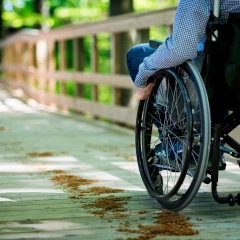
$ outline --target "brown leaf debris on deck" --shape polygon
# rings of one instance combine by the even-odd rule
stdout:
[[[124,192],[124,190],[122,189],[115,189],[107,187],[99,186],[95,186],[97,187],[93,187],[86,189],[81,189],[78,191],[79,195],[78,196],[80,197],[86,195],[84,194],[91,195],[95,195],[108,194]]]
[[[64,188],[71,193],[72,193],[76,194],[74,196],[70,196],[70,198],[75,198],[82,197],[87,194],[88,196],[91,195],[95,195],[108,194],[124,192],[124,190],[122,189],[115,189],[107,187],[101,186],[97,186],[85,189],[79,189],[79,186],[84,185],[88,185],[99,182],[97,181],[99,180],[89,180],[81,178],[77,176],[67,174],[67,172],[62,170],[52,170],[46,172],[49,173],[60,174],[56,176],[51,178],[51,180],[55,182],[58,185]]]
[[[138,234],[138,237],[128,237],[127,240],[149,240],[155,237],[168,236],[184,236],[197,235],[199,231],[192,229],[193,224],[189,222],[190,218],[182,216],[179,213],[163,211],[154,216],[145,210],[134,212],[128,212],[124,205],[126,205],[131,198],[131,197],[109,195],[95,199],[92,203],[84,204],[84,209],[91,209],[90,213],[98,216],[105,221],[112,222],[113,219],[125,221],[120,223],[116,230],[119,232],[124,232],[128,234]],[[75,198],[81,201],[82,197],[86,196],[117,193],[125,191],[121,189],[116,189],[100,186],[95,186],[90,188],[84,189],[78,187],[99,182],[96,180],[91,180],[83,179],[77,176],[65,174],[66,172],[59,170],[52,170],[51,173],[60,174],[51,178],[51,180],[68,192],[75,194],[69,198]],[[131,227],[127,218],[134,215],[139,215],[139,223],[142,219],[146,219],[142,216],[147,213],[149,218],[152,215],[154,224],[150,225],[136,224],[135,228]],[[108,217],[105,217],[106,213]]]
[[[25,154],[32,157],[45,157],[54,156],[54,153],[50,152],[30,152],[28,153]]]
[[[62,174],[51,178],[56,184],[62,187],[67,191],[74,194],[74,196],[70,196],[70,198],[80,198],[86,195],[88,196],[93,195],[110,194],[124,192],[124,189],[115,189],[107,187],[101,186],[97,186],[85,189],[80,189],[79,186],[93,184],[99,182],[96,180],[91,180],[83,179],[77,176],[72,175]],[[126,214],[118,213],[124,210],[123,205],[127,203],[126,201],[130,199],[130,197],[116,197],[112,195],[108,195],[107,197],[103,197],[99,198],[93,203],[84,205],[87,208],[96,208],[99,210],[91,211],[91,213],[99,216],[103,218],[106,212],[114,212],[116,218],[124,218],[130,215]],[[61,170],[53,170],[48,172],[59,174],[63,173]]]
[[[109,196],[105,197],[102,197],[97,199],[94,203],[84,205],[88,208],[97,208],[101,210],[92,211],[91,213],[98,215],[102,218],[103,218],[105,213],[108,212],[121,212],[127,210],[122,206],[124,205],[128,202],[126,201],[131,199],[131,197],[122,197]],[[120,218],[124,216],[120,215],[119,215]],[[129,215],[125,215],[126,217]]]
[[[188,217],[182,216],[178,213],[174,212],[162,211],[157,217],[156,215],[157,222],[156,220],[156,224],[160,224],[160,228],[164,235],[188,236],[193,235],[197,235],[199,232],[197,230],[193,230],[192,228],[193,224],[189,222],[190,218]]]
[[[61,174],[67,174],[67,172],[62,170],[51,170],[46,172],[48,173]]]
[[[0,131],[5,131],[9,130],[9,127],[7,126],[0,126]]]
[[[76,193],[81,185],[87,185],[99,182],[96,180],[92,180],[84,179],[74,175],[70,175],[64,174],[62,175],[58,175],[54,177],[53,177],[50,179],[56,183],[56,184],[61,186],[62,187],[63,187],[70,191],[68,192],[72,192]]]
[[[196,235],[200,233],[196,230],[192,229],[193,224],[189,222],[190,218],[182,216],[178,213],[165,211],[160,212],[155,218],[157,220],[154,225],[143,225],[139,224],[138,229],[134,229],[126,227],[122,227],[118,228],[118,232],[135,233],[140,234],[140,236],[136,238],[127,238],[130,240],[146,240],[151,239],[157,236],[185,236]]]

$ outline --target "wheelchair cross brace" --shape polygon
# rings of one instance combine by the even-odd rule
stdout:
[[[214,126],[214,134],[213,151],[212,168],[211,175],[212,189],[212,193],[214,200],[220,204],[224,204],[227,203],[231,206],[234,206],[236,202],[240,205],[240,193],[238,193],[235,197],[231,194],[230,194],[226,197],[219,197],[217,190],[218,182],[219,164],[219,160],[221,157],[221,153],[220,149],[221,149],[220,145],[221,141],[221,125],[217,124],[215,125]],[[227,136],[226,132],[230,132],[229,129],[225,130],[223,126],[223,133],[224,131],[227,137],[230,137],[228,136]],[[236,143],[238,147],[239,149],[239,144],[237,143]]]

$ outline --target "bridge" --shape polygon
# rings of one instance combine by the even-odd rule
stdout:
[[[133,89],[129,76],[118,73],[118,34],[123,31],[136,31],[156,25],[167,25],[170,31],[175,8],[139,14],[130,14],[94,24],[77,25],[54,30],[47,33],[32,32],[21,32],[6,39],[0,44],[2,51],[0,98],[0,175],[0,239],[146,239],[239,239],[240,208],[217,204],[212,198],[210,185],[203,185],[193,202],[185,209],[179,213],[164,212],[155,200],[148,196],[139,174],[135,155],[134,136],[134,126],[137,102],[133,97],[127,106],[120,106],[121,88]],[[112,60],[113,72],[109,74],[98,73],[97,48],[97,35],[106,31],[112,35]],[[233,159],[228,158],[227,170],[220,174],[219,190],[223,194],[230,192],[237,193],[239,189],[239,168]],[[81,39],[88,35],[92,36],[92,68],[90,73],[86,73],[80,68],[81,52]],[[112,87],[112,104],[99,103],[98,94],[101,83]],[[74,48],[73,65],[76,67],[69,71],[66,66],[66,42],[69,38],[73,43]],[[92,100],[84,98],[83,85],[87,83],[92,85]],[[68,94],[67,85],[70,80],[74,85],[75,95]],[[57,66],[53,56],[58,45],[59,66]],[[232,133],[239,140],[239,129]],[[55,90],[60,86],[60,91]]]

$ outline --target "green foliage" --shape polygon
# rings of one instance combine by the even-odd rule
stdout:
[[[136,12],[143,11],[147,11],[161,9],[175,5],[180,1],[178,0],[141,0],[143,1],[137,0],[133,0],[134,5],[134,9]]]
[[[31,28],[38,24],[44,23],[50,27],[60,26],[71,23],[76,23],[94,21],[103,19],[108,16],[108,0],[69,0],[65,1],[61,0],[48,0],[50,16],[44,17],[40,14],[34,12],[33,0],[3,0],[4,11],[5,10],[2,16],[6,27],[18,28],[23,27],[29,27]]]
[[[74,23],[79,23],[102,20],[107,18],[109,14],[109,0],[46,0],[49,4],[49,16],[43,16],[40,14],[34,12],[34,0],[3,0],[4,10],[2,16],[5,28],[32,28],[43,23],[52,28]],[[99,35],[98,36],[98,51],[99,73],[111,73],[110,51],[111,43],[110,34],[104,33]],[[179,0],[133,0],[134,10],[136,12],[149,11],[168,7],[177,4]],[[91,72],[91,52],[92,36],[84,36],[84,43],[85,61],[83,72]],[[98,97],[99,101],[107,104],[111,104],[112,88],[105,85],[99,85],[98,90]],[[150,38],[164,40],[167,35],[167,31],[166,27],[152,27],[150,30]],[[73,71],[73,44],[72,39],[66,42],[67,51],[66,62],[68,71]],[[74,96],[76,89],[76,84],[72,81],[69,80],[66,84],[67,94]],[[92,84],[83,84],[84,88],[84,95],[86,99],[92,99]],[[56,69],[59,70],[59,44],[57,41],[55,48]],[[58,95],[61,91],[61,85],[57,80],[56,91]]]
[[[110,73],[111,69],[110,68],[110,50],[111,38],[110,34],[104,33],[99,35],[98,36],[98,42],[99,52],[98,56],[99,66],[99,72],[102,73]]]
[[[27,26],[28,27],[32,27],[38,22],[42,22],[45,20],[40,14],[34,13],[33,9],[32,2],[28,0],[25,1],[21,0],[4,0],[3,2],[4,10],[5,10],[2,15],[4,22],[5,27],[7,27],[18,28]]]
[[[166,39],[167,35],[167,29],[164,25],[163,27],[151,27],[150,30],[150,39],[157,39],[162,40]]]
[[[108,86],[104,85],[98,85],[98,100],[103,103],[107,104],[111,104],[112,100],[112,88]]]
[[[2,17],[4,21],[6,27],[20,28],[23,27],[29,27],[31,28],[38,24],[44,23],[50,27],[60,26],[71,23],[76,23],[93,21],[100,20],[104,19],[108,17],[109,0],[48,0],[50,16],[44,17],[40,14],[34,12],[34,5],[33,7],[34,0],[4,0],[3,3],[5,12],[4,10]],[[179,1],[177,0],[133,0],[134,5],[134,9],[136,12],[154,10],[167,7],[175,4]]]

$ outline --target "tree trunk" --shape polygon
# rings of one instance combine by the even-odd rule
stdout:
[[[33,3],[34,12],[40,14],[45,17],[48,17],[49,15],[49,4],[48,0],[34,0]],[[44,23],[40,23],[35,25],[35,28],[44,30],[48,30],[50,28]]]
[[[109,14],[110,16],[114,16],[126,13],[129,13],[134,11],[133,6],[133,0],[110,0],[110,5]]]
[[[134,45],[138,43],[148,42],[149,38],[149,29],[144,29],[136,32],[135,37],[131,36],[130,32],[126,32],[120,33],[117,35],[118,39],[117,40],[119,48],[119,53],[120,53],[117,57],[117,61],[119,64],[118,68],[117,66],[118,72],[116,73],[127,74],[128,74],[128,71],[126,63],[126,55],[129,49]],[[133,4],[133,0],[110,0],[109,17],[114,16],[122,14],[130,13],[134,11]],[[130,103],[129,102],[131,95],[132,95],[130,90],[121,89],[118,95],[120,95],[118,103],[121,105],[126,106]]]
[[[41,14],[43,0],[33,0],[33,9],[35,13]],[[41,25],[39,22],[37,25],[36,23],[34,27],[38,29],[41,29]]]
[[[2,12],[3,14],[3,0],[0,0],[0,39],[1,41],[4,37],[4,33],[5,29],[3,27]],[[2,63],[3,49],[2,47],[0,50],[0,64]]]
[[[124,32],[117,35],[118,39],[119,46],[119,51],[117,52],[121,53],[117,56],[117,62],[119,63],[118,72],[116,73],[128,74],[128,72],[126,64],[126,55],[132,44],[132,42],[130,38],[130,34],[128,32]],[[109,17],[127,13],[133,12],[133,0],[110,0]],[[122,89],[118,91],[120,96],[118,99],[118,104],[125,106],[127,106],[131,95],[131,90]]]
[[[1,18],[3,11],[3,0],[0,0],[0,39],[3,39],[4,35],[3,23],[2,16]]]

